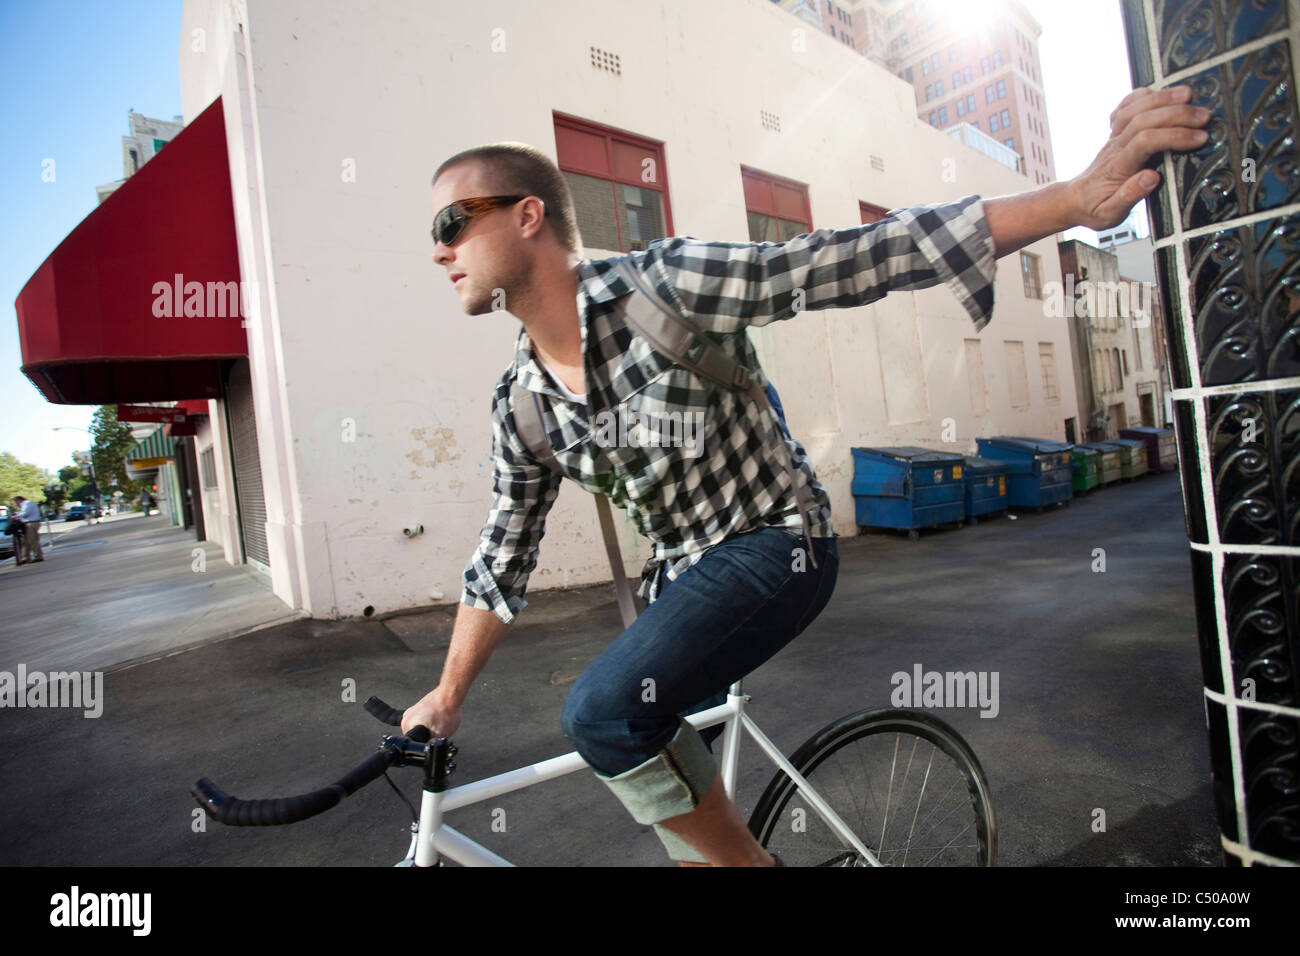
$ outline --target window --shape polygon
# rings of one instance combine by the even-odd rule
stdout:
[[[936,51],[931,58],[931,70],[937,72],[940,66],[940,55]]]
[[[1003,141],[1005,146],[1014,149],[1014,137],[1007,139]]]
[[[929,121],[931,126],[937,126],[937,114],[935,111],[931,111],[929,115]]]
[[[907,67],[905,71],[905,77],[906,81],[910,83],[913,82],[913,71],[911,67]]]
[[[999,80],[996,85],[996,95],[998,99],[1004,98],[1006,95],[1006,90],[1005,81]]]
[[[986,104],[991,103],[994,99],[994,85],[988,85],[985,90],[986,96]]]
[[[1038,256],[1033,254],[1022,251],[1020,254],[1024,292],[1026,297],[1036,299],[1041,298],[1041,284],[1040,261]]]
[[[973,81],[973,73],[972,68],[968,66],[963,69],[962,74],[964,82],[969,83]]]
[[[888,211],[885,207],[861,201],[859,203],[861,223],[867,224],[879,221],[888,217]]]
[[[742,182],[747,214],[750,241],[780,242],[812,231],[809,199],[806,185],[741,166]]]
[[[992,64],[993,69],[1001,68],[1003,61],[1001,51],[997,51],[993,53]]]
[[[925,100],[928,102],[932,100],[934,95],[933,90],[933,84],[928,84],[925,88]]]
[[[969,94],[966,99],[966,108],[968,113],[973,113],[976,109],[975,94]]]
[[[953,62],[956,57],[957,53],[957,48],[956,44],[949,47],[948,54],[948,62]]]
[[[1134,326],[1131,331],[1135,350],[1135,370],[1143,370],[1142,349],[1138,328]],[[1132,294],[1135,296],[1138,292],[1138,288],[1135,284],[1132,289]]]
[[[960,117],[964,115],[965,111],[965,103],[963,99],[958,99],[956,103],[956,116]]]
[[[1115,385],[1114,390],[1119,391],[1123,390],[1123,373],[1121,367],[1121,361],[1118,349],[1112,349],[1111,353],[1112,367]]]
[[[981,58],[981,64],[982,74],[986,74],[990,71],[991,65],[991,60],[987,57]]]
[[[1001,123],[1003,128],[1009,128],[1011,120],[1010,119],[1010,114],[1008,109],[1002,110],[1000,115]]]
[[[941,126],[946,126],[948,123],[948,114],[947,107],[945,106],[939,108],[939,120]]]
[[[967,376],[972,412],[978,416],[988,412],[987,389],[982,359],[981,339],[964,339]]]
[[[958,88],[961,84],[962,79],[962,75],[959,70],[952,75],[952,85],[954,89]]]
[[[1059,401],[1059,391],[1053,343],[1038,342],[1044,400],[1050,402]]]
[[[944,86],[941,79],[935,82],[935,96],[942,96],[944,93]]]
[[[999,130],[999,119],[997,114],[992,114],[989,119],[989,126],[990,132],[995,132]]]
[[[980,125],[978,118],[969,121],[974,128],[979,129]]]
[[[922,75],[925,76],[929,74],[930,70],[930,63],[928,58],[922,61]]]
[[[1125,375],[1129,375],[1129,367],[1127,353],[1127,349],[1121,351],[1123,370]]]
[[[1004,340],[1004,348],[1009,398],[1009,402],[1012,407],[1023,407],[1029,405],[1028,383],[1024,352],[1024,345],[1022,341]]]
[[[644,250],[649,242],[672,234],[662,144],[558,114],[554,118],[558,164],[573,197],[578,225],[584,247],[624,252]]]

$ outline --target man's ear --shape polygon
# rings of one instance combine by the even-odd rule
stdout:
[[[530,196],[521,204],[525,221],[524,225],[526,238],[530,238],[540,232],[545,222],[545,202],[537,196]]]

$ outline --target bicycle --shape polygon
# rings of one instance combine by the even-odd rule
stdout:
[[[779,854],[786,866],[995,865],[996,823],[987,779],[975,754],[955,730],[930,714],[890,708],[854,712],[824,726],[787,759],[743,710],[750,698],[737,680],[729,689],[726,703],[685,717],[697,730],[723,723],[721,772],[727,795],[734,800],[741,727],[779,768],[752,812],[748,828],[762,846]],[[244,800],[227,795],[204,777],[190,791],[210,818],[231,826],[287,825],[323,813],[394,766],[419,766],[425,771],[419,813],[389,779],[412,813],[410,846],[398,866],[441,866],[443,856],[461,865],[510,866],[514,864],[443,823],[445,813],[590,767],[576,751],[455,787],[446,786],[457,749],[449,738],[430,739],[429,728],[418,727],[406,736],[385,735],[377,752],[331,786],[292,798]],[[364,708],[386,725],[399,726],[404,713],[371,696]],[[943,789],[937,803],[921,815],[927,793]],[[868,821],[868,801],[880,818]],[[884,783],[883,807],[877,790]],[[936,818],[952,798],[952,807]]]

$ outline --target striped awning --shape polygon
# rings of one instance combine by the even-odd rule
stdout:
[[[164,434],[161,427],[140,442],[124,456],[128,462],[136,468],[145,468],[156,467],[167,463],[175,458],[176,439]]]

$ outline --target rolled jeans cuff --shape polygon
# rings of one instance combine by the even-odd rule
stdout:
[[[679,715],[677,732],[655,756],[632,768],[614,776],[607,776],[597,771],[595,775],[606,784],[638,823],[652,824],[673,859],[706,862],[701,854],[674,833],[659,825],[661,821],[693,811],[710,789],[718,773],[712,756],[695,727]]]

